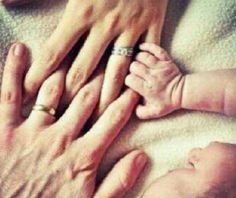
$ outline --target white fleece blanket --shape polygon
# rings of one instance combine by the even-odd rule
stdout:
[[[163,174],[169,169],[175,168],[184,163],[185,156],[190,149],[197,146],[204,146],[213,141],[220,141],[236,143],[236,119],[216,114],[200,112],[180,111],[162,119],[150,121],[142,122],[133,117],[112,148],[110,148],[101,166],[100,174],[103,175],[117,159],[134,148],[141,147],[147,152],[151,159],[149,165],[143,173],[139,181],[135,187],[127,196],[127,198],[137,197],[144,188],[151,183],[154,179]],[[162,45],[168,50],[182,69],[191,72],[195,72],[227,68],[236,68],[236,0],[170,0],[166,21],[163,33]],[[0,7],[0,59],[3,63],[9,44],[17,40],[25,42],[32,48],[33,54],[33,59],[36,57],[41,44],[50,34],[55,27],[63,11],[66,1],[64,0],[38,0],[30,6],[16,9],[7,9]]]

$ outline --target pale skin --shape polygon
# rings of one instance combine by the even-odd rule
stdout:
[[[156,87],[152,84],[155,80],[146,82],[150,92],[155,97],[144,97],[146,106],[139,106],[136,111],[138,116],[143,119],[162,117],[173,111],[181,108],[219,112],[228,115],[234,116],[235,112],[233,95],[232,89],[235,90],[235,83],[228,83],[228,78],[233,78],[235,74],[234,70],[216,71],[203,74],[196,74],[183,77],[177,69],[168,69],[175,66],[170,62],[171,60],[159,54],[155,56],[164,64],[161,64],[161,72],[167,81],[166,75],[172,80],[172,83],[158,80],[160,86]],[[200,195],[210,188],[212,183],[217,184],[220,188],[222,182],[229,179],[231,184],[235,184],[235,147],[234,145],[214,143],[204,150],[198,149],[193,150],[190,154],[189,163],[186,169],[181,169],[174,171],[159,179],[148,189],[144,195],[145,198],[156,196],[162,198],[173,197],[188,198]],[[209,93],[209,89],[208,85],[216,85],[215,76],[219,80],[217,84],[218,88]],[[156,88],[159,92],[158,99],[162,98],[160,103],[155,102],[156,97],[152,90]],[[107,182],[103,182],[107,184],[105,189],[113,189],[108,184],[114,183],[112,179]],[[203,93],[208,92],[208,94],[199,94],[198,89],[194,92],[191,91],[200,85],[200,89]],[[108,99],[108,103],[104,105],[99,105],[101,110],[97,110],[101,112],[110,103]],[[223,83],[226,87],[219,85],[223,75]],[[188,78],[188,85],[186,89],[184,86],[187,80]],[[230,197],[235,197],[235,192],[232,192]],[[165,89],[164,93],[159,93],[162,88]],[[225,162],[229,162],[224,166],[220,165]],[[216,170],[218,169],[219,175],[215,175]],[[118,185],[118,190],[123,185]],[[193,187],[193,183],[198,184]],[[216,99],[213,101],[208,99]],[[187,179],[191,177],[191,181]],[[181,188],[179,188],[179,184],[181,184]],[[175,191],[177,187],[179,191]],[[118,194],[114,193],[114,197]],[[214,96],[216,92],[217,97]],[[183,97],[186,95],[187,99]],[[175,89],[177,91],[171,91]]]
[[[166,51],[157,45],[150,43],[145,43],[140,45],[141,52],[136,56],[135,60],[130,67],[130,74],[126,77],[125,84],[143,97],[144,103],[139,105],[136,109],[137,116],[141,119],[150,119],[159,118],[179,109],[183,109],[207,111],[221,113],[230,116],[236,116],[236,69],[228,69],[220,70],[189,74],[184,75],[174,63]]]
[[[182,108],[184,109],[208,111],[220,113],[230,116],[236,116],[236,98],[235,94],[236,88],[236,69],[229,69],[184,75],[173,62],[167,52],[157,45],[150,43],[145,43],[140,46],[141,52],[136,56],[136,60],[130,65],[130,73],[126,78],[125,82],[127,86],[139,93],[144,99],[144,103],[139,105],[136,109],[137,116],[141,119],[152,119],[162,117]],[[151,198],[155,197],[162,198],[199,198],[204,195],[204,198],[214,198],[217,196],[205,195],[209,190],[215,189],[229,192],[226,198],[234,198],[236,195],[235,187],[236,183],[236,145],[214,142],[204,149],[198,148],[192,150],[189,154],[188,160],[186,167],[173,170],[162,177],[157,179],[145,192],[142,197],[145,198]],[[224,197],[219,195],[216,197]]]
[[[205,148],[196,148],[190,151],[187,162],[185,167],[173,170],[168,173],[162,177],[159,178],[151,184],[149,188],[143,194],[142,198],[199,198],[203,196],[207,192],[212,189],[220,190],[228,192],[227,197],[219,195],[217,197],[212,195],[211,196],[207,194],[204,198],[233,198],[236,196],[236,192],[235,188],[236,184],[236,145],[232,144],[213,142]]]
[[[106,198],[121,198],[133,185],[147,162],[147,157],[142,150],[134,150],[122,158],[113,168],[100,185],[96,184],[97,169],[105,153],[129,118],[138,100],[137,94],[130,90],[126,90],[116,101],[112,103],[104,113],[85,135],[80,136],[80,132],[86,122],[97,104],[100,94],[103,77],[103,73],[99,72],[79,91],[64,114],[58,119],[42,111],[32,111],[28,118],[24,118],[21,114],[22,106],[22,91],[23,80],[27,59],[27,49],[23,44],[17,43],[12,46],[9,52],[4,71],[1,90],[0,113],[0,197],[8,198],[39,197],[49,198],[53,197]],[[63,87],[65,75],[64,67],[61,67],[58,71],[51,75],[43,84],[40,88],[36,103],[56,108],[63,93]]]
[[[42,52],[32,65],[25,79],[24,85],[26,101],[36,95],[38,89],[42,83],[53,71],[57,70],[60,64],[74,46],[86,32],[89,32],[88,36],[68,72],[66,78],[65,90],[61,101],[63,107],[67,105],[86,82],[93,73],[109,45],[114,41],[114,45],[121,47],[134,47],[140,38],[144,41],[159,44],[168,1],[166,0],[138,0],[134,1],[114,0],[69,0],[63,16],[56,29],[48,40],[47,39],[42,47]],[[104,84],[102,88],[101,97],[99,101],[98,108],[96,112],[97,116],[101,115],[105,110],[118,96],[124,83],[124,79],[127,74],[131,58],[123,56],[111,55],[106,66],[106,71],[104,79]],[[12,4],[18,0],[11,0]],[[4,1],[7,5],[7,0]]]

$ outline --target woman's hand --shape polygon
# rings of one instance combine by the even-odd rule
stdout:
[[[113,42],[115,46],[122,47],[134,47],[142,35],[146,42],[150,42],[159,43],[163,23],[167,4],[167,0],[137,0],[133,1],[115,0],[95,0],[91,1],[83,0],[69,0],[63,17],[57,28],[43,46],[42,53],[33,64],[26,77],[24,84],[28,97],[35,95],[42,82],[54,71],[56,70],[61,62],[76,43],[80,40],[81,36],[88,32],[88,36],[85,42],[73,63],[66,77],[65,91],[63,95],[63,103],[69,103],[76,94],[79,89],[84,85],[97,66],[109,44]],[[125,56],[111,55],[107,65],[106,73],[99,106],[98,114],[101,114],[112,101],[117,98],[123,85],[124,78],[128,70],[128,66],[130,62],[130,58]]]
[[[137,95],[128,89],[120,98],[115,101],[85,135],[79,138],[81,130],[93,111],[99,98],[103,76],[101,72],[96,75],[75,97],[65,113],[57,120],[50,114],[54,113],[44,109],[33,110],[27,119],[23,118],[21,114],[22,106],[22,84],[27,58],[27,51],[23,44],[14,44],[10,50],[4,72],[1,91],[0,116],[0,197],[60,197],[99,198],[122,197],[126,191],[131,188],[148,159],[142,151],[133,151],[118,162],[99,187],[97,189],[95,180],[98,167],[106,151],[118,134],[128,120],[138,100]],[[63,66],[60,69],[49,77],[40,88],[36,103],[45,107],[56,109],[63,91],[65,72]]]

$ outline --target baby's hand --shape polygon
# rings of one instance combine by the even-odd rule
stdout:
[[[144,100],[144,104],[137,107],[136,112],[137,116],[141,119],[145,119],[158,118],[166,115],[180,108],[181,106],[181,100],[182,92],[184,81],[184,77],[178,68],[172,61],[167,52],[155,44],[145,43],[140,46],[140,50],[144,50],[138,54],[135,61],[131,64],[130,69],[130,73],[125,80],[125,84],[129,87],[143,96]]]

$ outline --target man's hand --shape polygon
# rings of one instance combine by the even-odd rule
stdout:
[[[114,46],[125,47],[134,47],[142,35],[145,41],[150,42],[159,43],[163,23],[167,5],[167,0],[138,0],[134,1],[112,0],[69,0],[63,17],[55,31],[42,47],[42,53],[33,64],[26,77],[24,85],[28,97],[34,96],[42,83],[51,73],[57,69],[60,63],[67,55],[76,43],[81,39],[82,35],[88,33],[88,36],[69,70],[66,77],[65,92],[63,95],[63,103],[68,104],[80,89],[87,81],[97,66],[109,45],[114,42]],[[130,62],[130,58],[123,56],[111,55],[107,64],[105,77],[100,102],[97,113],[101,114],[112,101],[117,98],[123,85],[124,80]]]
[[[39,91],[36,103],[40,107],[33,110],[28,118],[24,118],[21,114],[22,106],[22,82],[26,66],[27,56],[27,52],[24,44],[14,44],[10,50],[4,70],[1,93],[0,110],[0,197],[14,197],[18,198],[25,197],[56,197],[63,198],[67,197],[92,198],[92,197],[101,198],[121,197],[132,187],[147,161],[146,155],[140,150],[132,151],[117,163],[98,188],[96,188],[96,177],[98,167],[105,153],[128,120],[138,100],[137,94],[128,89],[120,98],[115,101],[85,135],[81,136],[80,132],[91,115],[98,101],[103,79],[103,75],[101,72],[94,76],[89,83],[85,85],[75,97],[67,110],[58,120],[53,116],[54,112],[52,109],[57,109],[63,90],[65,71],[63,67],[49,77],[43,84]]]

